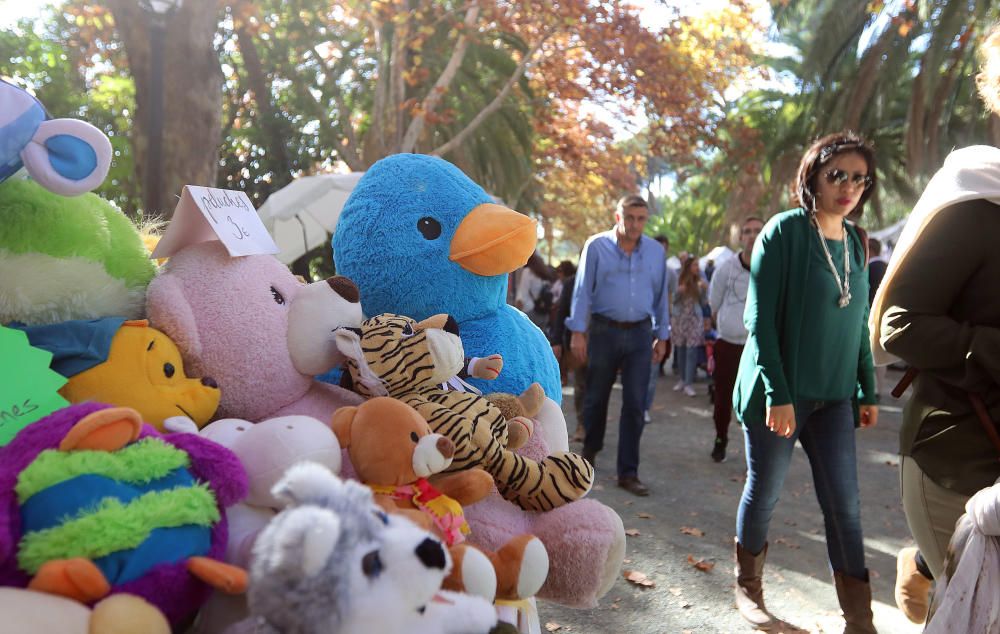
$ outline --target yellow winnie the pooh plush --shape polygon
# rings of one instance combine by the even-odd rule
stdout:
[[[177,417],[189,418],[199,428],[208,423],[220,403],[220,391],[217,384],[211,377],[191,378],[186,375],[181,355],[176,345],[167,335],[149,326],[147,320],[124,320],[117,317],[94,320],[77,320],[42,326],[11,325],[25,331],[32,346],[53,352],[52,369],[66,377],[68,381],[59,393],[71,403],[94,401],[136,409],[145,421],[163,432],[166,419]]]

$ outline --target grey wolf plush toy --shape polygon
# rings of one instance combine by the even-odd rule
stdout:
[[[440,585],[452,565],[446,548],[436,539],[403,517],[386,515],[374,502],[370,490],[355,482],[341,480],[324,467],[306,462],[295,465],[275,487],[272,493],[288,505],[266,528],[255,543],[249,604],[259,634],[487,634],[498,622],[492,606],[482,598],[439,591]]]

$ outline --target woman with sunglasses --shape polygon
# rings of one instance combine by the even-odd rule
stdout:
[[[996,426],[1000,419],[1000,250],[1000,148],[980,145],[954,150],[928,184],[907,220],[871,309],[872,347],[876,363],[887,364],[898,358],[919,372],[904,410],[900,436],[900,469],[902,500],[907,522],[919,549],[904,548],[897,557],[896,602],[913,622],[922,622],[927,615],[931,578],[942,579],[949,540],[972,495],[1000,479],[1000,443]],[[976,83],[988,110],[1000,115],[1000,26],[992,31],[980,48],[984,63]],[[990,610],[990,604],[972,604],[973,609]],[[992,597],[1000,592],[994,584]]]
[[[736,565],[736,604],[743,618],[765,631],[782,625],[765,608],[762,589],[762,573],[766,555],[768,526],[788,469],[796,440],[800,441],[809,459],[818,500],[824,517],[827,546],[838,598],[846,621],[845,634],[874,634],[870,587],[863,546],[855,445],[855,426],[874,426],[878,416],[871,354],[868,339],[868,277],[865,270],[867,237],[846,216],[860,213],[875,184],[874,150],[861,138],[849,131],[825,136],[811,145],[800,162],[794,190],[800,207],[774,216],[767,222],[754,247],[751,260],[751,276],[744,319],[748,334],[734,391],[734,408],[744,429],[748,473],[737,515]],[[859,398],[858,414],[852,404],[853,398]]]

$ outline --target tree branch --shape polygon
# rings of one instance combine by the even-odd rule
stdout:
[[[462,33],[445,68],[421,104],[419,112],[411,121],[407,129],[401,145],[401,152],[407,153],[412,152],[424,128],[427,114],[434,112],[454,78],[461,65],[469,45],[469,39],[468,35],[474,27],[479,14],[479,6],[474,4],[467,10],[463,24]]]
[[[442,156],[453,150],[463,143],[467,137],[479,127],[485,120],[502,106],[504,100],[515,84],[525,72],[531,61],[551,32],[551,30],[543,35],[535,45],[522,59],[497,96],[470,121],[459,133],[429,154],[436,156]]]
[[[385,117],[388,95],[389,78],[388,63],[385,56],[384,45],[384,38],[382,32],[382,24],[372,18],[371,24],[375,49],[373,57],[376,61],[375,88],[372,119],[373,123],[370,140],[366,145],[366,149],[376,146],[370,154],[377,155],[382,153],[386,147],[385,130]]]
[[[326,77],[326,84],[336,105],[338,113],[337,125],[344,135],[342,140],[346,140],[346,145],[338,146],[344,149],[338,149],[337,153],[353,171],[365,171],[365,166],[355,132],[350,120],[350,114],[343,100],[343,94],[337,81],[338,77],[334,77],[330,69],[314,49],[309,49],[308,53],[312,56],[323,69]],[[319,108],[323,110],[326,106],[314,98]]]

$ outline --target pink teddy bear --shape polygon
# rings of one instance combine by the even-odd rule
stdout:
[[[352,392],[313,379],[315,375],[342,362],[331,333],[339,326],[360,326],[362,319],[357,286],[341,275],[313,284],[303,284],[283,264],[270,255],[230,257],[221,242],[213,241],[188,246],[173,255],[147,289],[147,314],[152,325],[164,332],[179,346],[188,372],[198,376],[213,376],[223,393],[215,418],[239,418],[255,422],[284,415],[306,415],[328,422],[339,407],[359,404],[362,399]]]
[[[165,332],[178,345],[191,374],[213,376],[223,392],[216,418],[240,418],[254,422],[279,416],[306,415],[328,423],[337,407],[359,404],[362,399],[354,393],[313,380],[313,376],[342,362],[332,331],[339,326],[360,327],[362,317],[357,287],[343,277],[307,285],[300,282],[276,259],[270,256],[230,257],[220,242],[210,242],[189,246],[172,256],[147,289],[147,310],[151,325]],[[543,541],[550,556],[549,576],[538,597],[573,607],[593,607],[615,582],[625,551],[624,527],[616,512],[595,500],[583,499],[545,513],[525,512],[495,494],[466,508],[475,543],[494,551],[514,535],[531,532]],[[567,450],[565,422],[557,404],[548,399],[536,419],[535,434],[519,452],[539,460],[553,451]],[[346,458],[341,471],[346,477],[355,475]]]

